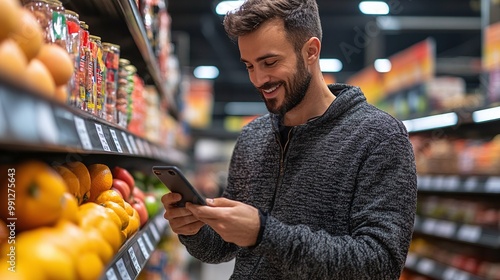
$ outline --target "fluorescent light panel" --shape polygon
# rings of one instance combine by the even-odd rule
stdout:
[[[320,59],[320,67],[322,72],[339,72],[342,70],[343,66],[342,62],[340,60],[336,59]]]
[[[495,108],[491,108],[479,110],[472,113],[472,118],[475,123],[477,123],[489,121],[497,119],[500,119],[500,107],[493,107]]]
[[[389,7],[386,2],[380,1],[363,1],[359,4],[359,8],[360,10],[363,14],[374,15],[387,15],[389,12]]]
[[[376,59],[374,63],[374,66],[376,71],[382,73],[386,73],[391,71],[392,65],[389,59]]]
[[[219,71],[217,67],[213,66],[199,66],[194,69],[193,74],[196,78],[203,79],[214,79],[218,77],[219,73]]]
[[[412,132],[428,130],[456,125],[458,121],[458,117],[456,113],[453,112],[431,116],[403,121],[403,123],[406,127],[408,132]]]
[[[238,8],[244,3],[244,1],[240,1],[233,0],[229,1],[223,1],[217,4],[216,9],[216,13],[219,15],[225,15],[229,12]]]

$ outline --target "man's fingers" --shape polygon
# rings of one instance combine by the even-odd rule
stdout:
[[[206,200],[207,204],[208,205],[214,207],[232,207],[237,205],[238,203],[237,201],[231,200],[224,198],[210,198]]]

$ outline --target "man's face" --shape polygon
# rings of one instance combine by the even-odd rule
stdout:
[[[268,110],[273,113],[283,115],[292,109],[302,101],[308,89],[311,79],[311,74],[307,69],[301,54],[295,51],[292,44],[287,39],[282,20],[271,20],[261,25],[258,29],[250,34],[239,37],[238,42],[240,50],[241,59],[245,64],[248,70],[251,82],[256,87],[264,101]]]

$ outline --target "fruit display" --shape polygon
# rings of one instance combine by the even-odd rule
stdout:
[[[2,177],[2,185],[15,184],[15,196],[8,192],[0,192],[0,202],[11,207],[3,207],[0,212],[0,250],[2,254],[0,258],[0,279],[13,279],[13,274],[20,279],[97,279],[124,243],[143,227],[149,219],[145,203],[145,194],[140,188],[136,187],[134,178],[126,169],[116,166],[111,168],[104,164],[95,163],[87,165],[81,162],[74,162],[53,166],[39,160],[32,159],[23,161],[9,167],[11,171],[15,169],[15,176]],[[15,259],[15,268],[8,266],[9,259]],[[6,166],[2,166],[3,175],[8,173]],[[17,273],[11,273],[12,268]]]

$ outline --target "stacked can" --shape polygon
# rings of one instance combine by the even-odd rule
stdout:
[[[79,82],[79,74],[80,52],[80,26],[79,15],[73,11],[69,10],[66,10],[66,14],[68,33],[68,52],[73,61],[74,65],[74,71],[72,76],[68,85],[69,99],[69,103],[73,106],[78,108],[80,107]]]
[[[120,59],[119,63],[118,82],[116,106],[117,114],[117,124],[122,127],[126,128],[128,123],[128,116],[127,112],[129,103],[129,97],[132,91],[133,85],[129,84],[129,73],[126,67],[130,65],[130,61],[126,59]]]
[[[105,119],[110,122],[117,123],[116,105],[118,81],[119,62],[120,56],[120,47],[117,45],[109,43],[102,43],[103,54],[103,58],[106,69],[105,86],[106,95],[105,112]]]

